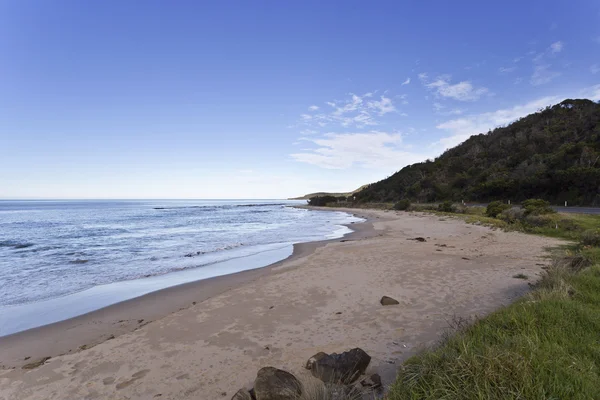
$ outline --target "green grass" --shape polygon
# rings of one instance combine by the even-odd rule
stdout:
[[[396,383],[389,389],[388,400],[416,399],[600,399],[600,267],[595,266],[578,273],[571,271],[564,265],[551,268],[535,290],[515,303],[469,325],[461,326],[455,334],[449,336],[435,349],[426,351],[408,360],[400,371]]]

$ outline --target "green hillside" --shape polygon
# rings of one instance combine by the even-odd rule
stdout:
[[[415,201],[430,202],[445,200],[487,201],[504,199],[518,201],[530,198],[542,198],[556,204],[568,201],[570,205],[600,205],[600,104],[587,100],[566,100],[561,103],[525,117],[505,127],[498,128],[485,134],[475,135],[456,147],[448,150],[436,159],[408,166],[386,179],[370,185],[354,195],[359,202],[390,202],[405,198]]]

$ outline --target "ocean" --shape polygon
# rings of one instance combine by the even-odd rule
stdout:
[[[197,200],[91,201],[0,201],[0,336],[73,317],[121,301],[174,285],[264,266],[290,256],[293,244],[341,237],[352,231],[344,225],[361,220],[343,212],[322,212],[289,207],[306,202],[273,200]]]

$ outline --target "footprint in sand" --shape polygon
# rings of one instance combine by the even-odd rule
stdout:
[[[141,379],[142,378],[150,371],[149,369],[145,369],[135,373],[132,375],[132,379],[126,381],[118,384],[116,385],[116,389],[119,390],[124,388],[132,384],[137,380]]]

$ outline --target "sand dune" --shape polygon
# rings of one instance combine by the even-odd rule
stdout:
[[[304,375],[303,363],[317,351],[338,352],[360,346],[373,357],[369,370],[380,372],[385,385],[390,383],[399,364],[422,346],[434,343],[453,315],[468,316],[485,314],[525,293],[529,287],[527,281],[511,278],[516,273],[528,274],[533,280],[546,261],[544,248],[562,243],[556,240],[517,233],[508,233],[466,224],[459,220],[421,214],[362,210],[357,214],[369,217],[373,229],[362,229],[362,233],[343,241],[335,240],[277,265],[256,272],[247,279],[233,278],[219,290],[206,295],[206,286],[188,286],[185,301],[198,297],[196,302],[142,326],[118,330],[115,338],[83,350],[77,350],[80,344],[73,339],[71,354],[53,357],[40,367],[30,370],[8,368],[0,371],[0,399],[228,399],[241,387],[252,382],[258,368],[270,365]],[[9,366],[4,350],[11,346],[11,355],[29,356],[27,342],[37,345],[35,357],[51,351],[58,331],[51,334],[31,334],[11,339],[10,346],[0,338],[0,362]],[[82,320],[81,327],[107,324],[110,319],[106,316]],[[400,305],[383,307],[378,302],[383,294],[399,299]],[[137,310],[152,308],[152,301],[138,301]],[[426,238],[426,242],[407,240],[418,236]],[[78,329],[76,325],[64,325],[62,329]],[[69,344],[63,341],[61,351],[66,352]],[[111,331],[105,326],[104,335]]]

